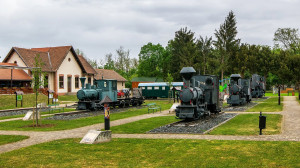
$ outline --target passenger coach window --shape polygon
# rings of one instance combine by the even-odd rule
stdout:
[[[154,87],[154,90],[159,90],[159,87]]]
[[[107,85],[105,81],[104,83],[104,87],[108,86]]]
[[[162,90],[165,90],[165,87],[162,87]]]
[[[147,87],[147,90],[152,90],[152,87]]]
[[[142,87],[143,90],[145,90],[145,87]]]

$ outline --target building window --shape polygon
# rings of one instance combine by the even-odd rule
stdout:
[[[64,77],[65,76],[61,75],[59,77],[59,88],[62,89],[64,88]]]
[[[79,88],[79,76],[75,76],[75,88]]]
[[[123,87],[123,83],[122,81],[122,85]]]
[[[17,61],[14,61],[15,64],[17,64]]]
[[[88,77],[88,83],[91,84],[91,77]]]
[[[48,88],[48,76],[45,76],[44,81],[44,88]]]
[[[68,58],[69,63],[71,60],[71,58]]]

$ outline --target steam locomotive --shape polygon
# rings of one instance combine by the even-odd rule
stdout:
[[[264,77],[259,76],[261,75],[253,74],[251,80],[251,91],[252,97],[256,98],[260,98],[264,96],[266,88],[265,87],[265,81]]]
[[[127,107],[130,105],[135,106],[140,105],[144,103],[144,99],[142,95],[141,89],[137,88],[133,90],[132,97],[130,97],[130,95],[129,91],[125,93],[125,97],[123,98],[117,98],[117,81],[115,80],[94,80],[94,85],[88,84],[84,87],[84,84],[86,79],[87,78],[84,77],[80,78],[80,80],[82,85],[82,89],[81,89],[77,92],[78,104],[77,110],[86,110],[88,109],[93,111],[94,110],[103,109],[104,105],[104,103],[110,105],[108,106],[117,107],[115,106],[122,107]]]
[[[251,100],[252,99],[250,87],[250,80],[248,79],[242,79],[240,75],[241,74],[233,74],[230,76],[229,93],[229,97],[227,100],[227,104],[234,105],[241,105],[247,103],[245,102],[249,103]]]
[[[205,115],[209,115],[212,113],[218,113],[221,111],[219,105],[220,107],[219,96],[219,80],[217,76],[211,75],[194,75],[196,72],[193,67],[184,67],[180,72],[183,78],[184,83],[183,88],[179,93],[179,97],[181,101],[180,105],[176,107],[175,111],[178,118],[183,119],[191,119],[195,120]]]

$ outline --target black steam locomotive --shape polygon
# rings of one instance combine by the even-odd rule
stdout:
[[[242,79],[240,75],[241,74],[233,74],[230,76],[229,93],[229,97],[227,100],[227,104],[234,105],[241,105],[247,103],[245,102],[249,103],[251,100],[252,99],[250,87],[250,80],[248,79]]]
[[[264,77],[259,76],[261,75],[253,74],[251,80],[251,91],[252,97],[256,98],[260,98],[264,96],[265,92],[266,88],[265,90],[265,81]]]
[[[217,76],[211,75],[194,75],[196,72],[193,67],[184,67],[180,72],[184,79],[183,78],[184,83],[183,88],[179,93],[179,97],[181,101],[180,105],[176,107],[175,111],[178,118],[183,119],[198,119],[202,116],[206,115],[210,115],[212,113],[217,113],[221,111],[219,105],[220,107],[219,96],[219,81]]]

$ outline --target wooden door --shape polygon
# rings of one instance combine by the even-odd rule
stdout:
[[[72,77],[68,77],[68,92],[71,92],[71,85],[72,87],[71,83],[72,79],[71,81]]]

